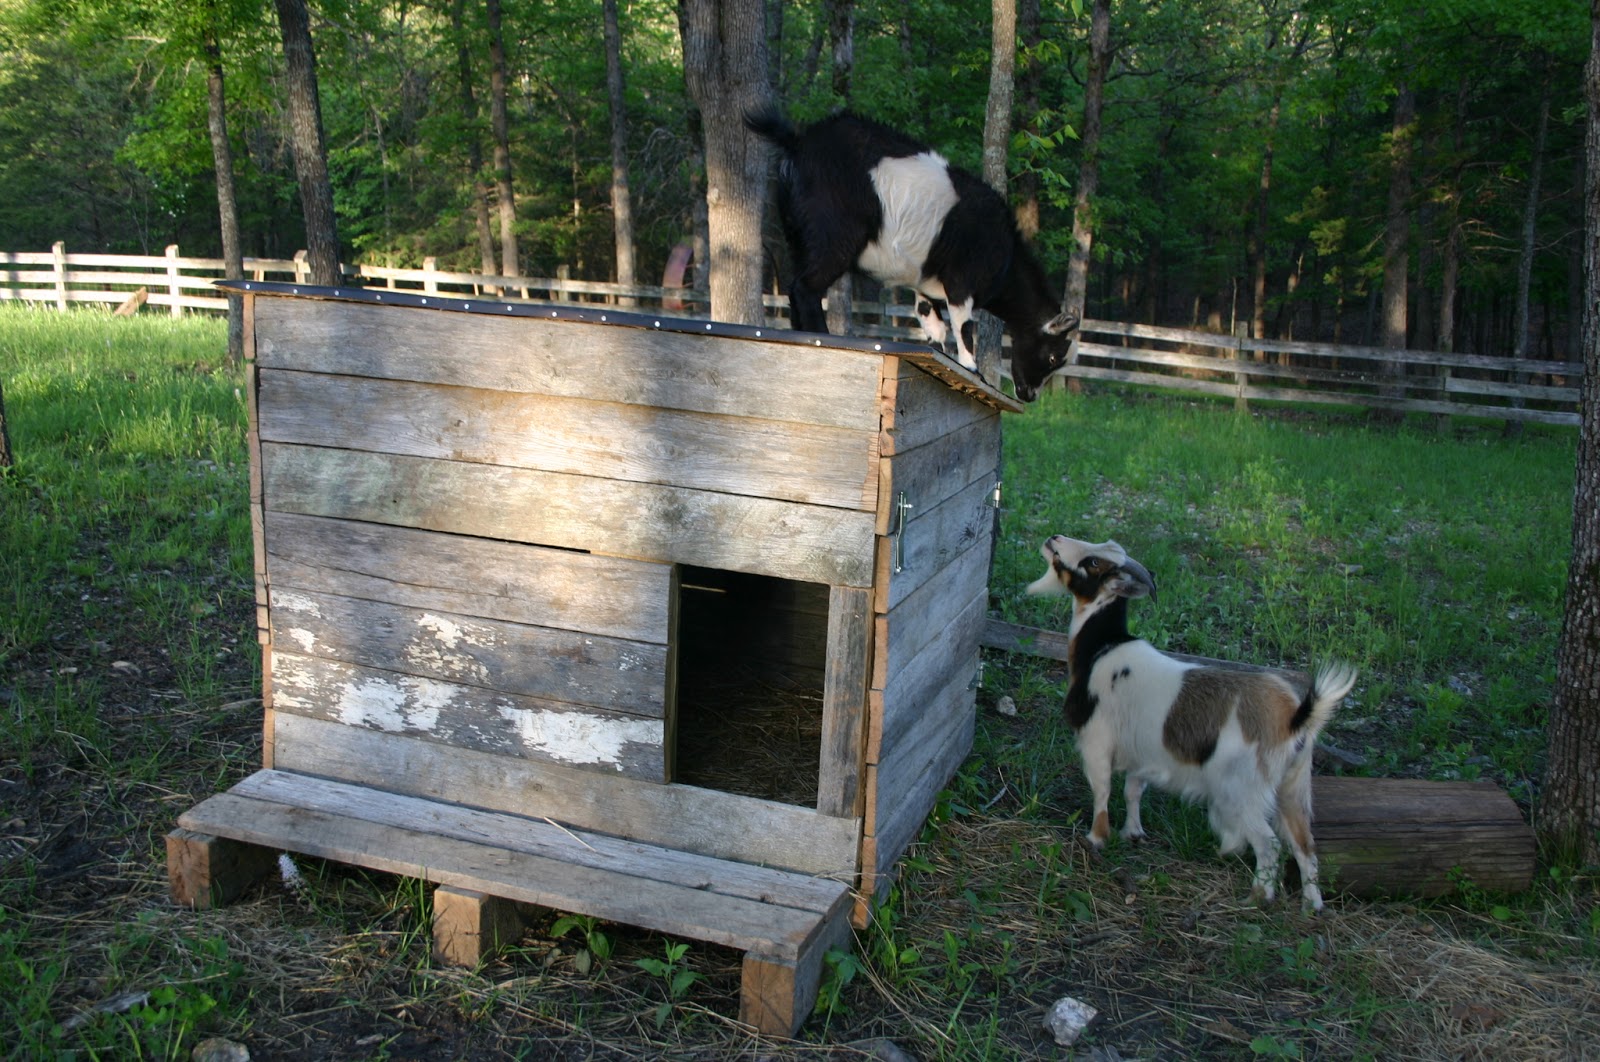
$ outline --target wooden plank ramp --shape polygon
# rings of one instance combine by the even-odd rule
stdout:
[[[740,1018],[768,1035],[791,1036],[809,1014],[819,985],[823,953],[848,940],[851,897],[848,883],[664,848],[510,814],[480,810],[284,771],[262,770],[183,814],[168,841],[172,892],[178,903],[202,907],[241,891],[237,883],[214,878],[221,868],[242,866],[257,874],[271,861],[200,858],[194,853],[240,843],[268,851],[280,849],[422,879],[451,888],[453,902],[465,896],[538,905],[731,947],[746,952]],[[437,949],[458,961],[476,961],[448,949]]]

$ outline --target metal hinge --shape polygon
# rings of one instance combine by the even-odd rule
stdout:
[[[904,556],[903,537],[907,515],[915,506],[907,500],[905,491],[901,491],[896,494],[894,519],[895,525],[893,531],[892,571],[897,574],[904,570]]]
[[[984,688],[985,662],[980,660],[977,665],[976,670],[968,686],[968,690],[976,690]]]
[[[990,507],[996,510],[1001,510],[1002,482],[997,480],[989,496],[989,502]]]

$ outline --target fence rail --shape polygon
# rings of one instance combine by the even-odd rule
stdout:
[[[1572,425],[1578,422],[1580,363],[1240,337],[1175,328],[1088,319],[1084,322],[1077,360],[1063,375],[1233,398],[1242,409],[1251,401],[1298,402]],[[0,299],[50,303],[63,310],[73,303],[122,304],[142,288],[151,307],[166,307],[174,317],[190,310],[226,312],[228,301],[211,287],[225,273],[221,260],[182,257],[176,245],[157,256],[68,253],[59,242],[48,253],[0,252]],[[547,303],[591,302],[660,310],[679,316],[704,317],[708,312],[708,297],[687,288],[572,280],[562,269],[556,277],[518,277],[440,270],[429,257],[421,270],[369,265],[346,267],[346,277],[369,287]],[[922,337],[912,304],[890,300],[888,291],[882,301],[854,300],[851,331],[859,335],[912,340]],[[303,251],[292,259],[245,259],[244,275],[257,280],[310,282]],[[787,299],[770,293],[764,303],[777,324],[787,320]]]

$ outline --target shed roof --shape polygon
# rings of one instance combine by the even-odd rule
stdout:
[[[536,317],[541,319],[582,322],[597,325],[749,339],[805,346],[855,350],[909,360],[952,389],[1002,411],[1021,412],[1024,406],[948,356],[927,346],[887,339],[829,335],[762,326],[753,326],[628,311],[597,305],[543,303],[492,298],[474,298],[355,286],[331,287],[267,281],[228,280],[215,282],[217,288],[234,293],[281,296],[386,305],[498,317]]]

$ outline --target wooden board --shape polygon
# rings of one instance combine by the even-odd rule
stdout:
[[[286,298],[258,299],[256,356],[260,366],[542,394],[877,431],[881,354],[828,347],[804,348],[767,342],[522,317],[506,318],[414,308]]]
[[[887,614],[877,616],[874,644],[873,689],[887,689],[897,681],[911,661],[929,644],[941,636],[977,595],[985,595],[988,583],[989,556],[986,548],[972,548],[956,557],[906,597]],[[953,646],[952,650],[964,658],[977,644],[974,630],[972,642],[965,646]]]
[[[955,495],[930,507],[919,506],[912,513],[900,535],[899,551],[901,571],[894,571],[894,538],[880,538],[875,564],[875,610],[881,613],[893,610],[969,551],[978,550],[987,561],[995,514],[991,503],[992,491],[998,481],[992,472],[982,476]]]
[[[263,369],[259,386],[263,440],[528,468],[854,509],[876,509],[878,432],[485,389]]]
[[[664,720],[597,710],[578,705],[504,693],[458,683],[359,666],[281,651],[275,653],[275,712],[328,721],[348,727],[417,736],[431,742],[505,756],[533,759],[660,782],[670,778],[670,751]]]
[[[267,555],[273,587],[316,591],[462,615],[583,632],[607,638],[666,644],[672,575],[670,566],[465,536],[279,512],[265,513]]]
[[[975,690],[973,683],[977,654],[975,650],[971,656],[948,669],[941,685],[924,705],[924,710],[907,729],[906,740],[880,761],[868,764],[867,770],[864,833],[881,838],[893,823],[907,814],[920,817],[926,814],[926,806],[917,811],[916,802],[919,796],[914,783],[923,776],[931,764],[938,762],[946,744],[962,740],[963,719],[969,723],[974,716]],[[946,779],[940,778],[937,782],[941,787]]]
[[[585,914],[791,960],[797,958],[819,929],[822,918],[845,905],[848,893],[844,884],[768,868],[747,867],[662,848],[575,832],[557,825],[395,795],[359,786],[273,771],[259,773],[228,792],[213,796],[179,818],[185,829],[452,885],[513,900]]]
[[[869,590],[837,587],[831,589],[828,622],[827,668],[824,688],[821,748],[818,781],[818,812],[829,815],[852,816],[860,813],[865,765],[862,760],[873,619]]]
[[[271,592],[273,642],[276,649],[376,669],[480,687],[495,692],[550,699],[658,719],[664,715],[667,648],[663,645],[606,638],[553,628],[514,623],[274,586]]]
[[[898,358],[885,364],[886,377],[883,383],[884,409],[880,449],[883,454],[899,454],[957,431],[976,421],[993,416],[992,407],[976,398],[951,390],[946,382],[931,375],[910,360]]]
[[[835,585],[866,586],[871,581],[875,514],[663,486],[432,459],[263,443],[262,452],[269,509],[598,552],[652,561],[683,563]]]
[[[1507,793],[1492,783],[1319,776],[1313,779],[1314,832],[1325,890],[1365,896],[1441,896],[1457,889],[1456,870],[1478,887],[1494,892],[1516,892],[1530,886],[1536,856],[1534,834]]]
[[[901,492],[918,507],[913,515],[928,511],[979,480],[998,481],[1000,462],[1000,417],[992,416],[973,422],[947,435],[884,459],[879,464],[881,482],[878,533],[889,534],[895,497]]]
[[[611,773],[581,771],[547,762],[517,759],[279,712],[276,721],[277,764],[282,769],[330,777],[405,794],[532,817],[546,816],[577,827],[628,836],[640,841],[716,857],[853,880],[857,865],[861,818],[823,815],[811,809],[681,785],[661,785]]]
[[[968,603],[952,616],[946,626],[911,659],[888,688],[874,688],[870,694],[870,724],[867,736],[866,757],[869,762],[879,762],[894,755],[938,692],[952,677],[963,676],[969,679],[975,674],[979,655],[976,635],[986,621],[987,590],[979,590]]]

